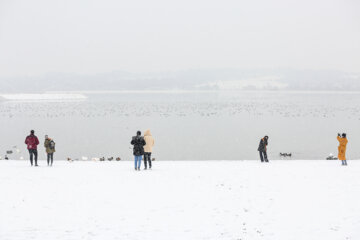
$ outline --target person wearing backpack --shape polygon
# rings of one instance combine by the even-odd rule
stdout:
[[[135,170],[141,171],[140,170],[140,169],[142,157],[144,154],[144,145],[146,144],[144,139],[141,135],[141,131],[137,131],[137,135],[132,137],[131,145],[133,145],[133,153],[135,160]]]
[[[33,156],[35,161],[35,166],[38,166],[37,161],[38,157],[37,146],[39,144],[39,140],[38,139],[36,135],[35,137],[34,130],[31,130],[30,135],[26,137],[25,142],[26,145],[30,155],[30,162],[32,167],[33,165]]]
[[[46,148],[47,158],[47,164],[48,166],[52,166],[53,164],[53,157],[55,150],[55,141],[54,143],[53,139],[49,138],[47,134],[45,137],[44,147]]]

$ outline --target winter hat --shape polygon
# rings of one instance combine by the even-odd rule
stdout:
[[[137,131],[137,135],[140,136],[141,135],[141,131]]]
[[[34,134],[34,130],[31,130],[31,134]]]
[[[346,133],[343,133],[342,136],[344,138],[346,138]]]

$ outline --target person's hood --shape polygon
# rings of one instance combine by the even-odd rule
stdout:
[[[151,133],[149,129],[145,131],[144,136],[151,136]]]

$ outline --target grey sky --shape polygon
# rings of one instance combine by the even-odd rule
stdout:
[[[63,0],[59,1],[41,0],[0,0],[0,76],[36,75],[51,72],[71,72],[89,74],[116,70],[133,71],[167,71],[200,68],[275,68],[287,67],[301,69],[331,69],[360,72],[360,2],[355,0],[255,0],[251,1],[231,0],[214,1],[210,0],[183,0],[179,1],[161,0],[134,0],[130,1],[110,0],[93,1]]]

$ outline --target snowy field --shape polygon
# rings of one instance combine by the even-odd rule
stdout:
[[[137,172],[133,170],[133,162],[73,162],[57,161],[52,168],[46,167],[44,161],[40,161],[40,168],[30,167],[28,161],[0,161],[0,240],[28,240],[32,239],[51,240],[62,239],[66,240],[93,239],[105,240],[118,239],[229,239],[318,240],[323,239],[332,240],[360,239],[360,161],[350,161],[348,167],[341,167],[339,161],[275,161],[265,164],[255,161],[155,161],[151,170]]]

